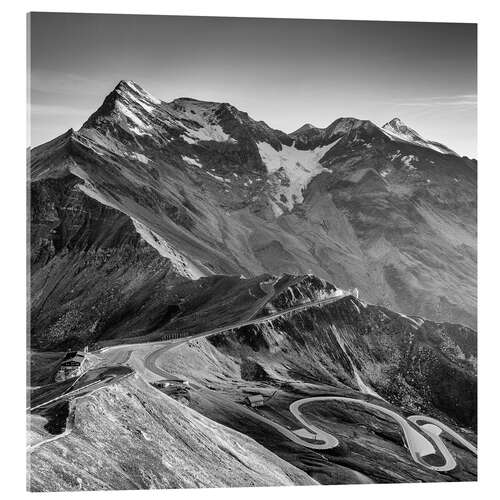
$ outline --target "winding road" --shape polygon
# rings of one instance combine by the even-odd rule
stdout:
[[[90,370],[75,378],[69,387],[64,388],[64,383],[50,384],[47,388],[51,388],[47,391],[40,392],[32,397],[32,405],[26,410],[32,412],[59,402],[66,401],[88,394],[96,390],[117,382],[133,373],[131,368],[120,366],[115,367],[101,368]],[[83,379],[81,386],[77,383]]]
[[[457,444],[467,449],[477,456],[477,447],[469,442],[447,425],[434,418],[422,415],[412,416],[408,417],[408,420],[423,428],[432,435],[439,435],[444,432],[449,438]]]
[[[413,460],[422,466],[436,471],[445,472],[452,470],[458,465],[440,436],[444,434],[452,441],[477,455],[477,448],[448,426],[433,418],[421,415],[405,418],[389,408],[361,399],[337,396],[319,396],[301,399],[290,404],[289,410],[295,418],[303,427],[293,431],[245,407],[241,408],[250,416],[274,428],[290,440],[307,448],[317,450],[333,449],[340,445],[338,438],[309,422],[300,411],[303,406],[311,403],[336,401],[363,406],[369,409],[378,411],[392,418],[402,429],[406,445]],[[272,294],[273,283],[266,283],[267,288],[265,300],[259,300],[259,308],[255,308],[245,320],[177,339],[161,340],[145,343],[141,342],[104,347],[93,352],[93,354],[103,356],[106,364],[123,365],[127,363],[132,352],[139,348],[159,346],[146,355],[143,360],[144,366],[148,371],[162,378],[172,376],[156,364],[163,354],[192,340],[205,338],[246,326],[263,324],[284,316],[296,313],[312,307],[318,307],[335,302],[352,294],[348,291],[340,295],[303,304],[259,318],[253,317],[260,311]],[[109,375],[34,406],[29,410],[34,410],[61,400],[78,397],[117,381],[122,375]],[[381,399],[376,393],[362,382],[356,370],[354,370],[361,391]],[[441,465],[433,465],[424,458],[437,455],[445,462]],[[340,338],[340,347],[345,348]]]
[[[422,466],[438,472],[449,472],[458,465],[440,436],[443,431],[454,441],[477,455],[477,449],[451,428],[434,418],[425,416],[413,416],[405,418],[396,412],[386,407],[361,399],[336,396],[320,396],[301,399],[294,402],[290,405],[289,409],[292,414],[304,428],[293,431],[251,410],[245,409],[253,418],[261,421],[277,430],[290,440],[307,448],[317,450],[324,450],[336,448],[340,445],[338,438],[307,421],[300,410],[302,406],[316,402],[325,402],[338,401],[363,406],[369,409],[378,411],[392,418],[402,429],[406,446],[413,460]],[[150,371],[162,377],[171,376],[155,363],[165,352],[185,343],[180,341],[159,348],[148,354],[144,360],[145,367]],[[425,460],[425,457],[436,456],[442,457],[443,465],[434,465]]]
[[[126,344],[105,346],[92,352],[95,354],[106,354],[107,361],[117,364],[125,364],[124,357],[128,359],[133,349],[139,347],[159,345],[159,349],[151,352],[145,360],[145,364],[149,370],[161,376],[165,376],[165,373],[156,367],[155,360],[162,354],[167,351],[192,340],[204,338],[227,332],[246,326],[264,324],[272,321],[278,318],[293,314],[312,307],[320,307],[324,305],[336,302],[343,298],[350,296],[352,294],[348,291],[340,295],[309,302],[265,316],[257,318],[254,317],[262,308],[270,297],[266,297],[266,302],[261,302],[259,308],[252,311],[251,315],[245,320],[177,339],[165,339],[147,343],[143,342],[135,342]],[[270,294],[270,290],[266,293]]]
[[[436,471],[445,472],[453,470],[457,465],[455,460],[440,437],[442,431],[446,432],[451,438],[477,455],[477,449],[470,443],[446,425],[435,419],[425,416],[412,416],[407,419],[390,409],[361,399],[333,396],[322,396],[306,398],[296,401],[290,405],[290,411],[303,426],[312,433],[316,435],[317,439],[324,442],[332,441],[331,437],[336,440],[338,445],[338,440],[307,421],[300,411],[300,407],[306,404],[317,402],[342,401],[347,403],[360,405],[381,412],[390,417],[398,423],[403,431],[406,445],[414,461],[422,466]],[[439,466],[433,465],[424,460],[424,456],[441,455],[445,464]]]

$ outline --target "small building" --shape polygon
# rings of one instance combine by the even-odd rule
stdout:
[[[245,403],[252,407],[259,407],[264,405],[264,399],[262,395],[261,394],[258,394],[254,395],[250,395],[245,398]]]
[[[155,387],[161,389],[169,387],[171,385],[171,381],[167,380],[158,380],[160,381],[155,381],[151,384]]]
[[[189,381],[183,380],[179,378],[170,378],[168,379],[163,379],[156,381],[152,382],[152,385],[157,388],[162,389],[169,387],[178,387],[182,386],[185,387],[189,387]]]
[[[62,362],[61,366],[64,367],[79,367],[82,363],[84,359],[84,355],[78,354],[75,355],[75,356],[69,359]]]
[[[79,351],[71,351],[66,354],[63,360],[60,365],[55,377],[55,381],[62,381],[76,375],[77,370],[78,371],[85,359],[85,352]]]

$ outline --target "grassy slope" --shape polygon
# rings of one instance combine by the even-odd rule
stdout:
[[[135,377],[97,392],[74,403],[74,427],[68,435],[36,448],[31,455],[31,490],[36,491],[173,488],[288,485],[313,484],[313,480],[304,473],[276,456],[248,437],[215,423],[157,391],[139,378]],[[141,460],[129,460],[138,456]]]

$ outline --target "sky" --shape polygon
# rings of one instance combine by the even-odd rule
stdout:
[[[461,155],[476,157],[477,99],[477,30],[475,24],[413,23],[313,20],[222,18],[196,17],[35,13],[30,15],[30,52],[31,146],[41,144],[71,128],[78,129],[121,79],[133,80],[161,100],[168,101],[181,97],[230,103],[251,116],[285,132],[291,132],[306,123],[325,128],[338,117],[353,117],[370,120],[380,126],[396,116],[426,138],[443,143]]]

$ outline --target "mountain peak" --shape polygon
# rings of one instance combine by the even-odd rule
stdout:
[[[393,127],[399,127],[403,126],[406,127],[407,125],[398,117],[394,117],[394,118],[384,125],[384,127],[387,125],[389,125]]]
[[[115,90],[132,88],[132,90],[135,86],[139,86],[134,82],[135,81],[122,79],[118,83],[115,87]]]
[[[443,145],[434,141],[430,141],[425,139],[413,129],[408,126],[399,118],[396,117],[383,125],[382,130],[386,132],[390,137],[397,140],[401,140],[431,149],[439,152],[443,154],[451,154],[456,155],[455,152]]]
[[[161,104],[160,100],[153,96],[137,83],[131,80],[120,80],[116,86],[113,92],[123,96],[123,95],[128,96],[139,97],[144,101],[149,102],[156,105]]]
[[[115,87],[114,91],[115,90],[120,91],[118,90],[127,91],[132,91],[140,93],[145,92],[140,85],[135,82],[131,80],[127,80],[121,79]]]
[[[328,133],[333,134],[347,134],[354,130],[362,128],[372,131],[377,128],[371,121],[367,120],[358,119],[353,117],[340,117],[330,124],[327,128]]]
[[[304,133],[310,130],[318,130],[318,127],[315,126],[310,123],[306,123],[289,135],[296,135]]]
[[[387,131],[396,134],[401,137],[408,140],[413,141],[422,141],[424,140],[420,134],[419,134],[413,129],[408,126],[399,118],[395,117],[384,125],[382,128]]]

